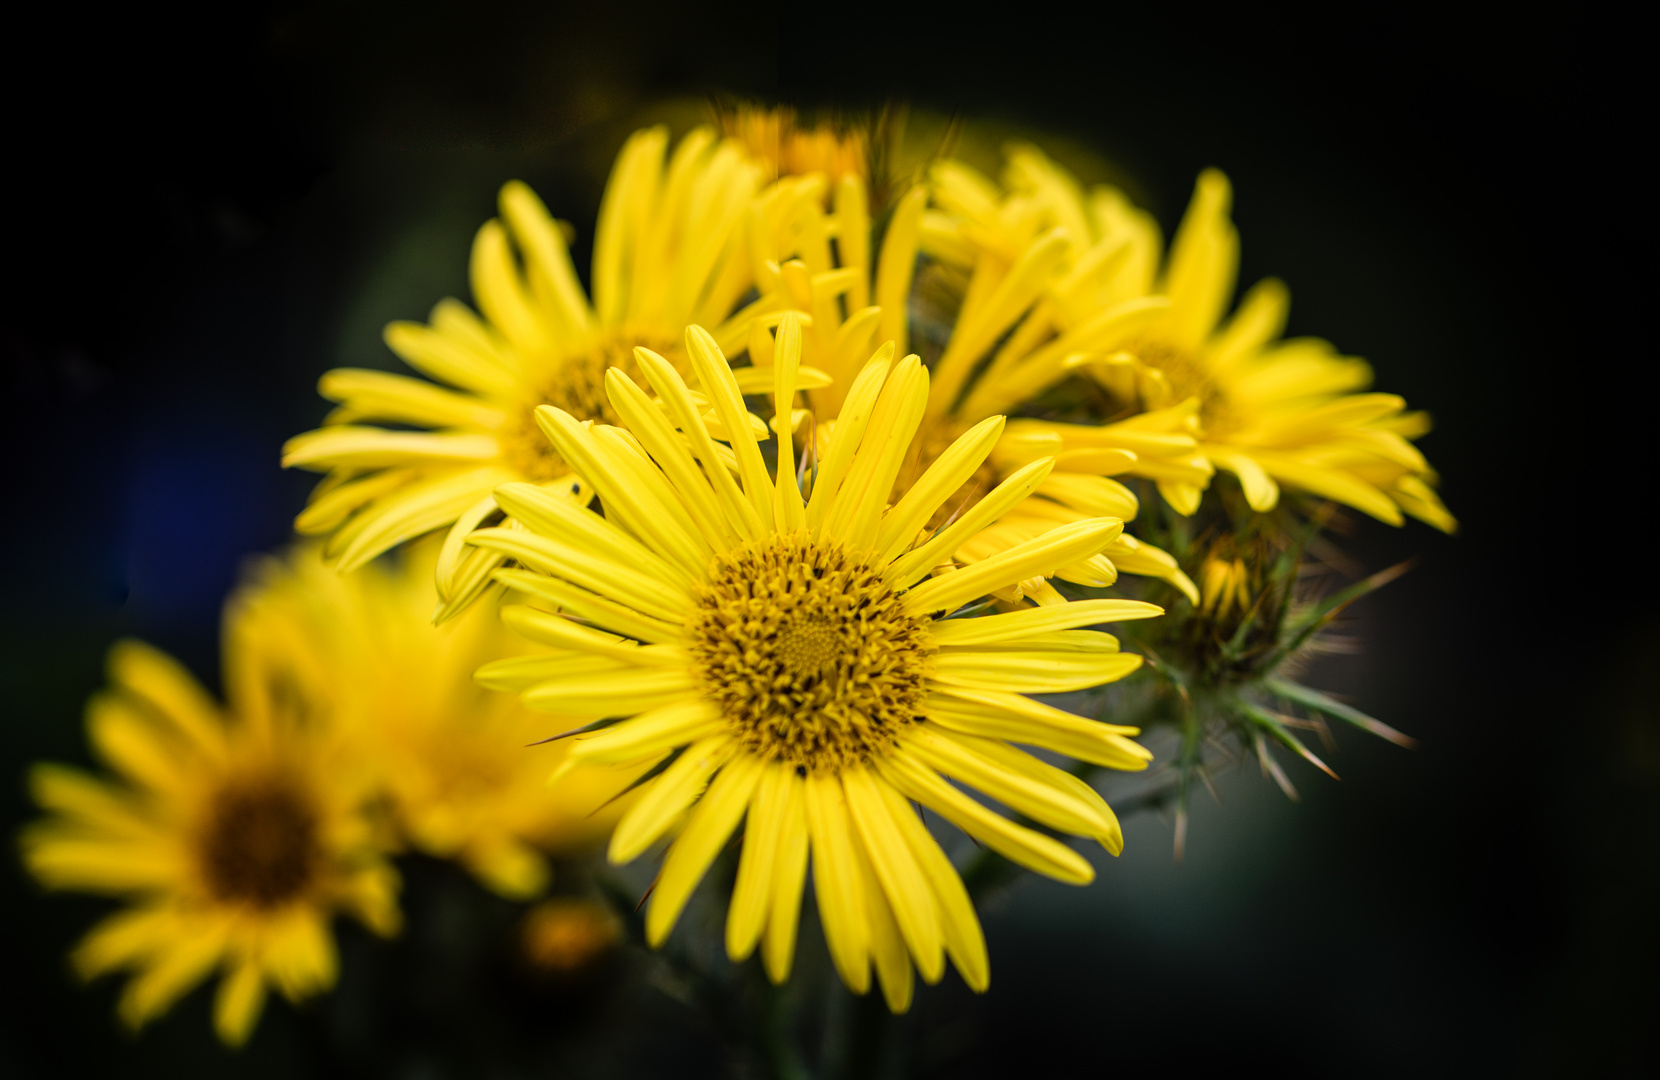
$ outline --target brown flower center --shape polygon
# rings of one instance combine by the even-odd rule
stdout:
[[[304,893],[316,880],[322,864],[318,816],[309,799],[286,779],[269,777],[229,783],[213,797],[200,843],[199,858],[209,890],[218,899],[271,909]]]
[[[541,483],[557,479],[573,471],[547,439],[535,421],[535,408],[551,404],[579,420],[593,420],[614,426],[620,422],[608,400],[603,380],[610,367],[617,367],[637,383],[646,384],[632,353],[635,345],[645,345],[681,369],[680,350],[661,341],[642,340],[631,335],[609,338],[588,352],[566,358],[521,411],[511,417],[499,434],[506,461],[531,481]]]
[[[886,751],[903,728],[920,718],[933,646],[926,619],[911,615],[873,567],[840,547],[802,534],[775,537],[719,559],[688,623],[690,648],[706,693],[720,708],[747,750],[805,768],[837,770]]]
[[[1236,427],[1234,411],[1223,388],[1201,359],[1185,350],[1161,341],[1145,339],[1126,346],[1125,350],[1162,374],[1170,388],[1170,399],[1163,404],[1174,405],[1191,397],[1199,400],[1199,416],[1205,436],[1213,439]]]

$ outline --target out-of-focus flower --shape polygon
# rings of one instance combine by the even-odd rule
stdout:
[[[800,124],[794,110],[787,107],[765,108],[748,105],[740,105],[722,113],[721,120],[723,134],[743,144],[753,158],[766,167],[768,180],[781,176],[819,173],[825,175],[833,186],[845,176],[867,177],[867,134],[854,127],[841,128],[823,123],[808,127]]]
[[[311,698],[290,678],[280,643],[266,634],[255,604],[235,603],[227,610],[226,659],[228,706],[223,710],[171,658],[137,642],[118,643],[110,655],[111,689],[91,699],[87,719],[92,744],[120,778],[103,780],[60,765],[37,765],[30,778],[34,797],[51,814],[23,832],[26,866],[49,887],[124,897],[130,906],[99,924],[73,952],[74,966],[87,978],[120,968],[134,971],[118,1005],[121,1017],[135,1028],[160,1014],[216,968],[223,968],[214,1011],[216,1031],[227,1044],[243,1043],[260,1015],[268,985],[295,1001],[333,985],[338,962],[328,922],[336,912],[350,912],[383,936],[398,929],[397,874],[386,861],[363,809],[368,779],[344,750],[330,701]]]
[[[559,898],[542,901],[527,912],[522,925],[522,941],[524,954],[534,968],[558,975],[567,975],[589,968],[617,944],[621,937],[621,928],[615,915],[603,905],[589,900]]]
[[[285,635],[284,649],[312,697],[333,702],[343,727],[356,741],[356,753],[371,764],[379,790],[389,798],[400,831],[422,852],[459,861],[494,891],[521,900],[541,893],[551,878],[546,853],[573,853],[599,844],[628,802],[612,801],[634,776],[605,768],[568,769],[560,784],[549,790],[545,779],[567,756],[564,742],[536,747],[546,723],[510,698],[481,689],[470,676],[482,663],[525,649],[488,607],[471,610],[437,628],[429,621],[437,603],[433,580],[437,537],[408,547],[397,563],[376,562],[349,576],[324,567],[314,547],[302,547],[288,560],[266,559],[259,571],[265,587],[252,591],[269,633]]]
[[[727,345],[741,341],[748,321],[734,310],[753,282],[740,228],[762,172],[737,143],[700,128],[687,135],[667,159],[668,132],[655,128],[635,133],[620,153],[604,194],[595,238],[591,303],[583,293],[569,256],[565,232],[526,185],[512,181],[500,191],[501,218],[485,223],[473,245],[470,284],[483,319],[453,299],[439,303],[427,324],[393,322],[384,334],[389,347],[430,381],[377,371],[338,368],[322,377],[321,393],[340,404],[322,428],[296,436],[284,448],[284,464],[328,473],[295,524],[302,534],[328,536],[324,552],[343,570],[356,569],[386,549],[435,529],[451,528],[436,569],[446,617],[467,604],[484,588],[496,563],[487,553],[463,549],[463,536],[498,511],[489,492],[507,480],[537,483],[580,506],[592,496],[579,473],[545,443],[531,415],[538,405],[551,404],[585,419],[611,420],[601,384],[612,364],[631,371],[633,346],[647,345],[676,360],[680,334],[688,323],[709,324]]]
[[[788,309],[804,313],[803,363],[830,376],[830,385],[809,391],[814,413],[827,419],[817,441],[827,441],[855,373],[875,342],[893,341],[901,353],[910,339],[909,301],[928,193],[918,186],[901,198],[888,222],[879,254],[871,258],[871,230],[862,183],[855,176],[841,179],[830,210],[821,205],[822,175],[783,179],[758,198],[750,229],[758,286],[773,308],[752,322],[747,342],[752,364],[761,369],[771,363],[774,346],[769,331]],[[952,555],[964,563],[976,562],[1063,524],[1095,517],[1134,518],[1139,508],[1134,493],[1105,474],[1125,471],[1137,453],[1123,447],[1065,448],[1060,438],[1030,421],[1015,420],[964,487],[944,501],[934,525],[969,508],[1001,481],[1036,460],[1056,455],[1055,465],[1028,500],[966,539]],[[992,256],[982,258],[934,372],[919,434],[899,476],[896,497],[963,433],[991,416],[1016,412],[1049,383],[977,383],[973,400],[962,402],[963,376],[1019,315],[1037,302],[1061,246],[1050,242],[1043,253],[1012,271]],[[1164,578],[1196,600],[1197,591],[1170,555],[1122,533],[1101,555],[1058,569],[1055,576],[1081,585],[1110,586],[1120,571]],[[1146,452],[1165,453],[1172,444],[1191,456],[1193,439],[1131,433],[1124,441]],[[1005,598],[1060,602],[1061,596],[1043,577],[1012,584]],[[1140,300],[1119,321],[1130,325],[1163,302]]]
[[[1035,272],[1028,289],[1043,296],[1031,317],[1013,332],[967,399],[977,403],[1004,380],[1046,384],[1072,371],[1088,371],[1111,396],[1114,409],[1143,412],[1119,423],[1027,425],[1021,432],[1059,436],[1065,454],[1115,446],[1139,452],[1123,471],[1153,479],[1173,508],[1191,515],[1215,468],[1236,474],[1251,508],[1262,513],[1276,506],[1281,485],[1334,500],[1395,525],[1404,512],[1448,532],[1457,525],[1432,488],[1436,476],[1410,440],[1428,431],[1428,419],[1393,394],[1360,393],[1372,380],[1369,366],[1314,338],[1280,340],[1288,306],[1287,289],[1275,279],[1257,284],[1224,322],[1237,275],[1238,235],[1229,217],[1230,186],[1220,171],[1206,170],[1163,264],[1158,230],[1151,218],[1110,187],[1084,193],[1075,179],[1031,147],[1011,151],[1007,195],[955,163],[936,169],[938,196],[957,216],[931,234],[941,258],[992,259]],[[1146,452],[1141,439],[1160,441],[1173,451],[1164,457]],[[1021,239],[1041,229],[1043,241],[1022,247]]]
[[[1095,838],[1116,854],[1123,839],[1113,812],[1089,785],[1004,741],[1041,746],[1112,768],[1142,769],[1149,757],[1124,728],[1076,717],[1023,695],[1095,687],[1140,666],[1110,635],[1078,627],[1159,614],[1159,607],[1128,600],[1066,603],[974,618],[943,618],[992,591],[1098,554],[1123,527],[1115,518],[1073,522],[962,569],[934,574],[946,553],[1025,498],[1054,464],[1039,460],[1010,477],[954,522],[917,543],[919,529],[983,462],[1004,422],[993,416],[963,435],[896,501],[889,500],[927,402],[928,374],[914,355],[896,363],[886,345],[854,376],[808,494],[798,486],[790,425],[779,423],[776,480],[745,423],[740,388],[714,338],[695,325],[686,332],[687,355],[731,441],[732,473],[674,365],[642,348],[636,358],[663,402],[661,409],[620,370],[607,373],[608,398],[627,429],[586,424],[553,407],[537,411],[547,436],[598,490],[605,518],[526,483],[503,485],[496,497],[524,529],[479,529],[468,542],[515,558],[524,568],[497,572],[531,603],[503,608],[506,623],[559,653],[487,664],[478,678],[572,724],[625,719],[573,737],[572,762],[651,764],[652,778],[611,836],[610,859],[625,863],[674,832],[645,920],[648,942],[660,944],[741,820],[748,818],[727,925],[728,954],[741,960],[758,947],[775,982],[789,975],[808,860],[834,966],[854,992],[869,990],[872,962],[890,1008],[908,1008],[915,970],[934,982],[948,954],[970,986],[983,991],[989,977],[983,934],[962,880],[907,800],[920,802],[1017,863],[1071,884],[1092,880],[1090,863],[1062,843],[1007,819],[946,781],[947,775],[1056,830]],[[777,416],[791,415],[802,346],[798,315],[783,318],[771,367]]]

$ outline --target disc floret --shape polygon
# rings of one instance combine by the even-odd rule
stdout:
[[[766,759],[834,773],[887,751],[904,728],[920,720],[933,647],[926,621],[906,611],[898,594],[870,563],[838,545],[801,533],[767,540],[720,558],[689,619],[688,640],[699,679],[745,748]]]

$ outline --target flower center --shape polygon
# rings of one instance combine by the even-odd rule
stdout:
[[[807,769],[836,771],[885,752],[904,727],[920,718],[933,646],[926,620],[907,613],[898,595],[868,563],[837,545],[803,534],[775,537],[718,559],[688,622],[690,649],[706,693],[731,723],[735,734],[752,753]]]
[[[605,339],[589,351],[567,357],[521,411],[511,417],[498,436],[508,463],[531,481],[541,483],[557,479],[572,471],[538,427],[534,410],[543,404],[552,405],[580,420],[593,420],[612,425],[621,423],[607,400],[604,384],[606,370],[617,366],[638,384],[644,381],[632,354],[635,345],[644,345],[681,367],[679,351],[666,343],[624,335]]]
[[[1237,426],[1231,405],[1222,387],[1202,361],[1187,351],[1157,340],[1142,340],[1125,347],[1125,351],[1132,353],[1148,366],[1161,372],[1170,387],[1170,399],[1164,404],[1175,404],[1192,397],[1199,400],[1199,414],[1205,435],[1213,439]]]
[[[291,785],[280,779],[266,778],[227,785],[212,799],[207,826],[200,839],[199,856],[209,890],[217,899],[270,909],[303,893],[318,875],[321,861],[317,815],[307,799]]]

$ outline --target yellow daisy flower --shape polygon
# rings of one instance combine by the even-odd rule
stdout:
[[[268,985],[295,1001],[333,985],[338,962],[328,923],[336,912],[349,912],[383,936],[398,930],[397,875],[375,842],[375,830],[361,812],[367,787],[329,720],[328,704],[296,696],[281,642],[257,616],[258,605],[234,604],[227,613],[226,660],[228,707],[222,710],[180,665],[150,647],[131,641],[118,644],[110,655],[111,688],[89,702],[88,727],[93,746],[120,777],[107,781],[64,766],[41,764],[30,774],[33,795],[52,815],[25,829],[21,844],[28,869],[48,887],[124,897],[131,905],[95,927],[73,953],[73,964],[85,978],[124,968],[135,972],[118,1003],[122,1020],[136,1028],[159,1015],[216,968],[223,970],[214,1008],[215,1029],[226,1044],[241,1044],[257,1022]]]
[[[1119,424],[1030,424],[1023,430],[1059,439],[1064,455],[1107,447],[1140,448],[1135,439],[1160,438],[1187,451],[1163,460],[1143,454],[1124,471],[1156,480],[1164,497],[1182,514],[1193,514],[1215,468],[1236,474],[1251,509],[1264,512],[1276,506],[1281,485],[1334,500],[1398,526],[1406,513],[1448,532],[1457,526],[1433,490],[1435,474],[1410,440],[1429,430],[1425,414],[1406,412],[1403,398],[1383,393],[1360,393],[1371,381],[1370,366],[1314,338],[1280,340],[1289,302],[1284,284],[1268,279],[1249,291],[1231,318],[1223,320],[1237,277],[1238,235],[1229,217],[1230,184],[1216,169],[1204,172],[1162,267],[1158,226],[1114,189],[1099,186],[1086,196],[1075,179],[1031,147],[1016,147],[1010,154],[1006,197],[963,165],[936,171],[940,198],[958,212],[938,249],[1007,260],[1019,246],[1008,222],[1030,218],[1047,232],[1060,278],[1046,324],[1022,324],[980,382],[1040,373],[1045,379],[1078,369],[1091,373],[1120,406],[1146,411]],[[1113,320],[1112,312],[1140,312],[1106,334],[1083,334],[1078,327]],[[1068,301],[1060,296],[1085,266],[1095,284]],[[1033,262],[1034,246],[1019,256]],[[1038,346],[1021,359],[1022,347]]]
[[[766,305],[751,324],[747,343],[753,365],[769,365],[774,345],[768,332],[788,309],[804,313],[803,362],[826,373],[832,382],[809,395],[815,412],[832,417],[841,406],[852,376],[874,341],[893,340],[902,352],[910,339],[909,302],[919,248],[957,256],[966,248],[938,242],[947,230],[943,213],[927,210],[928,190],[916,187],[898,201],[874,260],[864,184],[855,175],[840,178],[830,210],[822,206],[823,175],[782,179],[757,200],[749,227],[757,284]],[[1056,235],[1037,233],[1036,214],[1027,214],[1027,249],[1007,256],[982,252],[974,257],[967,294],[934,369],[919,438],[898,479],[902,490],[961,434],[991,416],[1015,412],[1067,373],[1059,363],[1040,378],[1029,365],[1006,371],[1005,353],[1037,344],[1030,331],[1066,304],[1077,310],[1091,341],[1113,341],[1149,321],[1166,303],[1141,297],[1095,318],[1077,295],[1092,278],[1080,268],[1058,283],[1051,280],[1068,248]],[[1112,446],[1067,447],[1048,424],[1014,419],[982,467],[942,508],[942,517],[965,509],[1006,477],[1039,458],[1055,457],[1055,468],[1032,498],[963,543],[955,557],[975,562],[1065,523],[1102,515],[1132,520],[1140,508],[1133,492],[1111,477],[1143,458],[1156,467],[1191,471],[1196,440],[1185,434],[1125,430]],[[1163,578],[1196,601],[1198,593],[1171,555],[1122,534],[1102,554],[1056,572],[1061,579],[1091,586],[1111,585],[1120,571]],[[1006,595],[1059,603],[1061,595],[1044,579],[1016,584]],[[1024,314],[1025,321],[965,396],[969,375]]]
[[[396,564],[378,561],[349,576],[325,568],[314,548],[304,548],[287,560],[269,559],[262,567],[262,599],[271,609],[267,624],[285,629],[298,676],[310,682],[318,699],[335,701],[340,725],[359,740],[361,757],[374,764],[377,788],[389,799],[401,831],[421,852],[461,862],[492,890],[513,900],[540,895],[551,878],[546,855],[580,851],[602,842],[628,801],[612,801],[637,774],[596,767],[574,770],[550,791],[545,777],[567,755],[564,743],[528,748],[543,739],[545,722],[513,699],[481,689],[470,676],[484,662],[524,648],[490,610],[471,610],[437,628],[429,621],[437,602],[433,579],[436,537],[411,545]]]
[[[619,369],[607,373],[607,395],[624,428],[587,424],[552,406],[536,414],[552,443],[599,491],[604,517],[527,484],[505,484],[496,496],[524,529],[479,529],[468,542],[512,557],[524,566],[498,575],[532,602],[503,609],[508,625],[561,653],[488,664],[478,678],[570,723],[623,719],[573,737],[572,761],[651,764],[658,771],[612,834],[609,858],[622,864],[676,832],[650,899],[645,932],[654,946],[665,940],[697,884],[743,818],[748,822],[727,924],[727,952],[740,960],[759,947],[772,980],[789,975],[808,860],[834,966],[854,992],[869,990],[872,963],[891,1009],[908,1008],[915,970],[932,983],[949,956],[971,988],[985,990],[990,976],[982,933],[962,880],[907,800],[920,802],[1011,860],[1071,884],[1092,880],[1091,864],[1061,842],[1010,821],[946,781],[950,775],[1048,827],[1122,847],[1113,811],[1089,785],[1004,741],[1041,746],[1112,768],[1142,769],[1151,755],[1128,738],[1135,730],[1079,718],[1023,695],[1079,689],[1120,678],[1140,665],[1108,634],[1079,627],[1161,613],[1153,604],[1102,599],[969,619],[946,617],[987,593],[1097,555],[1123,528],[1116,518],[1075,521],[959,570],[936,569],[963,540],[1019,504],[1048,477],[1054,463],[1044,458],[1015,472],[949,526],[918,536],[940,505],[978,469],[1001,433],[1003,418],[991,417],[957,439],[897,502],[888,502],[927,406],[928,374],[914,354],[895,364],[887,344],[856,374],[807,493],[798,484],[790,425],[779,424],[776,481],[742,417],[741,389],[714,338],[696,325],[686,330],[686,353],[732,439],[730,471],[673,364],[643,348],[635,356],[664,406],[654,403]],[[778,416],[790,416],[802,346],[799,317],[782,319],[771,370]]]
[[[655,128],[635,133],[620,152],[602,201],[595,241],[591,304],[578,282],[562,229],[527,185],[514,181],[500,191],[501,217],[483,225],[472,248],[471,285],[483,319],[453,299],[440,302],[427,325],[399,321],[386,327],[385,342],[409,365],[438,383],[379,371],[340,369],[324,374],[319,390],[339,405],[323,428],[291,438],[284,450],[284,465],[328,472],[295,524],[302,534],[328,536],[325,552],[343,571],[355,569],[389,548],[437,528],[451,528],[436,574],[447,614],[460,609],[487,583],[496,563],[481,551],[463,561],[462,536],[497,511],[490,492],[507,480],[539,483],[581,505],[591,496],[578,474],[545,443],[531,417],[535,407],[548,402],[583,418],[610,419],[600,383],[609,366],[630,366],[633,346],[648,345],[675,359],[679,333],[691,321],[714,326],[721,341],[741,340],[746,319],[730,315],[752,283],[739,229],[761,173],[737,143],[700,128],[687,135],[665,162],[667,130]]]

